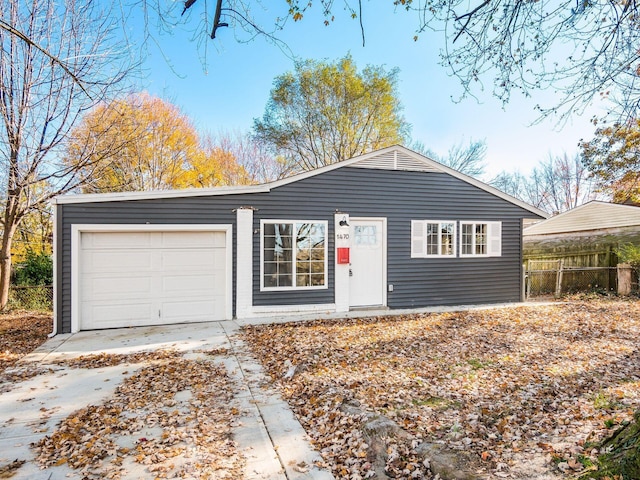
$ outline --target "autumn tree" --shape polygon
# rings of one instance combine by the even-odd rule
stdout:
[[[183,172],[179,177],[175,185],[178,188],[226,186],[233,185],[244,185],[255,183],[245,168],[238,161],[233,151],[220,146],[212,136],[206,136],[196,154],[187,161]]]
[[[551,156],[545,161],[539,163],[532,171],[530,175],[526,176],[519,172],[502,172],[491,181],[492,186],[551,214],[561,213],[597,198],[589,173],[582,163],[579,154],[571,157],[565,154],[561,156]]]
[[[232,154],[217,147],[207,140],[202,141],[189,118],[175,105],[146,93],[138,93],[97,106],[85,116],[73,133],[66,150],[65,158],[69,166],[84,162],[87,175],[92,179],[81,187],[84,193],[156,190],[177,188],[200,187],[248,183],[248,178],[242,167],[238,165]]]
[[[534,169],[528,176],[517,170],[512,172],[506,171],[501,172],[488,182],[490,185],[504,192],[537,208],[541,209],[544,202],[544,196],[541,179],[538,171]]]
[[[162,99],[141,93],[99,105],[86,115],[73,133],[67,148],[66,159],[71,166],[90,158],[87,166],[96,173],[81,189],[86,193],[95,193],[109,191],[131,191],[169,189],[175,187],[186,163],[198,154],[198,136],[189,119],[176,107]]]
[[[580,142],[583,162],[592,174],[598,185],[602,190],[612,196],[614,201],[620,203],[629,202],[640,203],[640,118],[623,124],[617,124],[601,127],[597,129],[592,140]]]
[[[422,142],[416,142],[412,145],[412,149],[457,171],[473,177],[479,178],[484,174],[486,167],[486,160],[485,160],[487,149],[486,142],[482,140],[477,141],[471,140],[466,145],[462,141],[450,147],[446,155],[439,155],[425,146]]]
[[[293,171],[310,170],[397,143],[402,143],[408,132],[409,127],[401,114],[401,107],[397,93],[397,69],[387,72],[381,67],[367,66],[360,72],[349,55],[333,63],[321,62],[310,60],[296,63],[294,71],[276,77],[263,118],[254,120],[254,133],[257,140],[272,146],[276,155],[281,155]]]
[[[54,196],[74,189],[86,179],[76,166],[70,166],[60,161],[62,144],[83,112],[115,89],[128,71],[131,58],[124,47],[113,42],[114,21],[104,2],[88,1],[84,2],[43,0],[32,0],[28,2],[4,2],[0,8],[0,142],[1,172],[5,187],[1,192],[2,206],[2,242],[0,248],[0,309],[7,305],[12,260],[11,255],[14,237],[26,216],[42,207]]]
[[[52,210],[50,204],[42,204],[35,207],[25,214],[16,230],[12,244],[11,254],[13,263],[25,261],[29,251],[35,254],[52,254],[52,243],[53,231]]]

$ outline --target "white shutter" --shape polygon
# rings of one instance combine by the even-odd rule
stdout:
[[[411,258],[424,257],[426,252],[426,222],[417,220],[411,220]]]
[[[501,256],[501,247],[502,241],[501,226],[501,222],[488,222],[488,251],[487,249],[488,256]]]

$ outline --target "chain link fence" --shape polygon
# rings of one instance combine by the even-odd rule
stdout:
[[[549,261],[545,259],[540,261],[529,261],[527,265],[527,270],[525,274],[526,288],[526,298],[538,296],[546,296],[555,294],[557,284],[558,264],[558,260]]]
[[[11,286],[9,292],[8,309],[23,309],[28,310],[53,311],[53,286],[40,285],[42,286]]]

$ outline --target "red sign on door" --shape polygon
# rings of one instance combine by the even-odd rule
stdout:
[[[347,247],[338,247],[337,250],[337,263],[340,264],[349,264],[350,262],[350,249]]]

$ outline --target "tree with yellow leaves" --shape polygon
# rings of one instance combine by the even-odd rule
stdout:
[[[229,185],[244,185],[252,183],[249,175],[245,168],[239,164],[233,153],[215,144],[213,138],[209,136],[204,139],[199,152],[188,161],[188,165],[176,183],[176,188],[203,187],[209,187]]]
[[[592,140],[581,142],[583,163],[591,172],[599,187],[605,192],[611,195],[615,203],[631,202],[636,203],[640,202],[640,118],[623,124],[615,124],[598,128]]]
[[[138,93],[97,107],[84,117],[79,127],[75,129],[66,151],[66,160],[69,165],[83,163],[88,180],[82,187],[83,193],[156,190],[249,183],[247,176],[231,154],[213,146],[209,141],[201,142],[197,132],[189,118],[171,103],[145,93]]]
[[[254,135],[256,140],[272,147],[275,157],[283,157],[291,173],[310,170],[354,157],[377,149],[404,142],[408,136],[410,126],[402,115],[402,109],[397,90],[397,68],[388,72],[383,68],[369,65],[359,71],[351,56],[347,55],[333,63],[309,60],[295,63],[295,71],[277,76],[262,119],[254,119]]]

